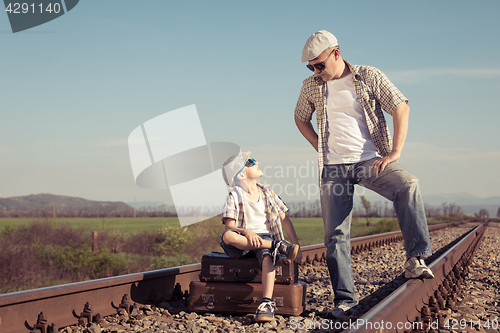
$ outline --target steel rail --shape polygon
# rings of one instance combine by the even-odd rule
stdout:
[[[187,288],[190,282],[198,279],[201,268],[201,263],[189,265],[88,281],[31,290],[0,295],[0,333],[13,333],[30,331],[34,329],[40,313],[45,313],[41,321],[47,331],[51,331],[50,324],[55,324],[51,329],[77,324],[80,319],[89,315],[89,310],[92,315],[98,314],[103,317],[116,313],[116,309],[122,305],[127,306],[127,300],[122,299],[127,294],[130,303],[147,304],[151,298],[168,300],[172,297],[176,284],[181,288]],[[401,232],[396,231],[377,235],[360,237],[351,239],[351,247],[353,254],[386,244],[402,240]],[[327,253],[324,244],[306,246],[301,248],[306,262],[323,259]],[[459,225],[466,222],[456,222],[429,226],[430,231]]]
[[[153,288],[156,290],[158,295],[171,295],[177,283],[188,286],[191,281],[199,277],[200,264],[194,264],[160,270],[94,280],[32,290],[0,295],[0,333],[23,332],[34,327],[39,314],[43,312],[48,324],[55,323],[58,328],[76,324],[84,310],[86,302],[91,305],[93,314],[98,314],[105,316],[113,314],[120,305],[124,295],[128,295],[132,302],[140,304],[146,304]]]
[[[369,250],[375,247],[377,247],[394,242],[402,241],[403,239],[401,231],[396,231],[373,235],[357,237],[351,239],[351,253],[358,253]],[[324,244],[319,244],[317,245],[313,245],[301,247],[305,262],[310,262],[314,260],[320,260],[325,258],[326,254],[326,248]],[[461,222],[455,222],[432,225],[428,226],[429,231],[436,231],[445,228],[458,226],[469,221],[463,221]]]
[[[347,333],[370,332],[409,332],[415,329],[426,328],[432,323],[431,328],[438,328],[438,318],[431,317],[430,308],[434,307],[443,309],[447,306],[452,307],[454,303],[453,299],[445,299],[450,296],[452,290],[451,281],[456,279],[459,274],[464,272],[464,268],[471,259],[476,247],[484,233],[487,223],[483,223],[472,230],[460,241],[435,260],[428,266],[434,274],[434,279],[412,279],[408,281],[393,292],[376,306],[362,316],[349,323]],[[440,304],[436,303],[434,296],[438,294],[444,298]]]

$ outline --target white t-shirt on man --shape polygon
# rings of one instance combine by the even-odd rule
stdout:
[[[354,163],[370,159],[374,157],[380,157],[372,140],[366,123],[365,114],[355,92],[352,75],[350,74],[344,78],[327,81],[326,107],[327,129],[327,154],[325,164],[339,164]]]

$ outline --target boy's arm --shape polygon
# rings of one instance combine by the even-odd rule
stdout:
[[[302,254],[300,248],[300,247],[296,233],[292,223],[288,216],[287,217],[286,213],[282,213],[280,216],[282,225],[293,244],[298,244],[299,246],[299,250],[296,257],[295,262],[300,263],[301,263],[302,258]]]
[[[232,230],[239,231],[242,235],[246,237],[251,245],[257,247],[261,246],[263,243],[263,239],[254,232],[252,230],[241,228],[237,228],[235,219],[229,218],[225,218],[224,221],[225,226],[225,230]]]

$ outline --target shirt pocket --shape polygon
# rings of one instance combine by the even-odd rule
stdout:
[[[365,92],[361,94],[360,98],[360,103],[366,112],[374,112],[376,105],[376,101],[373,95],[372,97],[368,92]]]

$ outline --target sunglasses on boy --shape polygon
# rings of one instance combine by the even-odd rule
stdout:
[[[245,167],[250,167],[255,166],[257,162],[256,161],[254,158],[250,158],[249,160],[248,158],[245,164]],[[244,167],[239,171],[238,171],[234,177],[235,183],[236,185],[238,182],[237,175],[241,172],[243,171]]]
[[[333,49],[325,61],[321,62],[322,63],[317,63],[313,65],[309,64],[305,66],[310,70],[314,72],[315,69],[319,69],[317,70],[322,71],[325,69],[325,64],[328,60],[331,55],[335,50],[336,49]]]
[[[245,166],[248,167],[255,166],[256,164],[256,160],[253,158],[251,158],[247,160]]]

